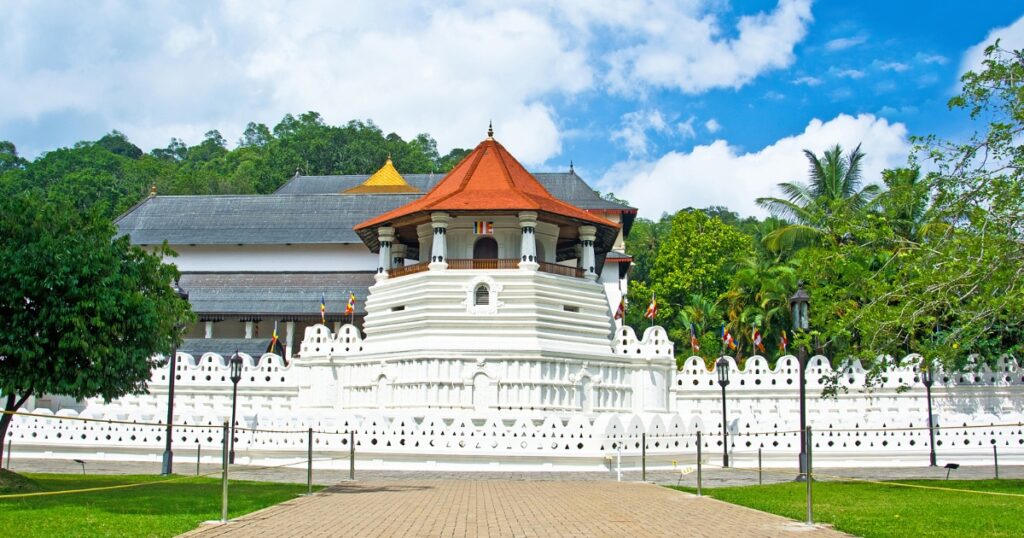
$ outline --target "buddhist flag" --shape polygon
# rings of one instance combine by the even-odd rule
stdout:
[[[752,334],[752,341],[756,349],[762,352],[766,351],[762,342],[762,336],[758,329],[755,327]]]
[[[614,315],[614,319],[618,320],[619,319],[623,319],[625,313],[626,303],[625,296],[620,297],[620,302],[616,311]]]
[[[354,311],[356,303],[356,296],[351,292],[350,292],[348,301],[346,305],[345,312],[346,315],[350,315],[354,314]]]
[[[488,235],[493,234],[493,222],[489,221],[474,221],[474,233],[478,235]]]
[[[281,346],[279,339],[277,327],[278,325],[276,320],[275,322],[272,337],[270,344],[267,350],[268,353],[276,353],[276,348]],[[283,351],[281,354],[283,355]]]
[[[779,345],[783,353],[787,352],[788,340],[786,332],[784,330],[781,332],[781,336]]]
[[[645,312],[644,317],[653,321],[656,318],[658,310],[658,306],[655,295],[652,293],[652,299],[650,304]]]
[[[690,341],[692,350],[696,355],[700,350],[700,346],[699,341],[696,335],[695,326],[692,322],[690,325]]]
[[[724,325],[722,327],[722,338],[723,344],[726,348],[734,350],[736,349],[736,345],[733,337]]]
[[[326,305],[326,298],[324,293],[322,293],[320,307],[321,319],[321,323],[324,324],[326,323],[325,319]]]

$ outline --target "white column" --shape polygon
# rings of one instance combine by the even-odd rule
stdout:
[[[245,339],[253,339],[253,334],[254,322],[252,321],[245,321]]]
[[[523,211],[518,214],[519,222],[521,230],[521,260],[518,268],[526,270],[536,270],[539,266],[536,254],[536,237],[537,213],[530,211]]]
[[[213,337],[213,321],[205,321],[205,331],[204,338],[209,339]]]
[[[430,270],[444,270],[448,268],[447,259],[446,231],[450,221],[450,217],[448,213],[440,212],[431,213],[431,224],[433,231],[433,236]]]
[[[596,226],[579,226],[579,237],[582,248],[582,268],[587,279],[593,280],[597,279],[595,258],[594,243],[597,231]]]
[[[392,246],[392,268],[402,267],[405,265],[405,261],[407,254],[407,246],[400,243],[394,243]]]
[[[377,229],[379,244],[379,260],[377,273],[375,276],[375,281],[381,281],[388,278],[388,272],[391,268],[391,247],[395,230],[391,227],[383,226]]]
[[[286,337],[285,356],[286,360],[291,360],[291,355],[293,342],[293,338],[295,326],[295,321],[287,321],[286,324]]]

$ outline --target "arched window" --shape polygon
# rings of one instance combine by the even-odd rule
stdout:
[[[473,259],[489,259],[493,260],[498,258],[498,246],[496,240],[490,237],[484,237],[479,239],[478,239],[474,245],[473,254]]]
[[[483,305],[489,305],[490,292],[489,287],[485,284],[480,284],[475,288],[474,293],[474,305],[478,306]]]

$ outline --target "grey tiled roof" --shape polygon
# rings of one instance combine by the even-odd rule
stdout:
[[[179,285],[188,292],[193,311],[200,315],[260,315],[269,320],[278,317],[298,317],[319,318],[321,294],[325,295],[328,319],[339,319],[343,314],[350,290],[357,298],[355,312],[357,316],[365,315],[365,302],[369,288],[375,281],[371,272],[341,272],[337,273],[183,273]]]
[[[172,245],[291,244],[312,244],[363,243],[352,228],[359,223],[415,200],[423,194],[378,194],[340,195],[336,193],[360,184],[367,179],[366,175],[296,176],[272,195],[157,196],[146,199],[116,221],[121,235],[128,234],[134,244],[153,245],[166,241]],[[555,197],[583,210],[624,210],[623,222],[627,235],[635,214],[633,208],[602,199],[575,173],[540,173],[535,175]],[[412,174],[404,176],[408,183],[426,193],[444,176],[437,174]]]
[[[185,339],[179,348],[179,352],[188,353],[198,360],[204,353],[211,352],[217,353],[226,358],[231,357],[237,351],[248,354],[253,357],[258,358],[267,351],[270,343],[270,338],[255,338],[251,339],[237,338],[212,338],[210,339]]]
[[[261,244],[362,243],[352,228],[358,223],[416,199],[416,195],[392,194],[388,195],[241,195],[219,196],[157,196],[147,199],[116,221],[120,234],[130,234],[133,244],[161,244],[165,240],[172,245]]]

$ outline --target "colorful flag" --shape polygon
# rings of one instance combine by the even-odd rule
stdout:
[[[277,328],[277,321],[275,321],[272,337],[270,344],[267,350],[268,353],[276,353],[275,348],[277,348],[280,344]]]
[[[474,233],[478,235],[488,235],[493,234],[493,222],[489,221],[474,221]]]
[[[788,344],[788,340],[786,332],[783,330],[781,334],[780,342],[779,345],[784,354],[787,350]]]
[[[690,341],[692,350],[695,354],[699,352],[700,348],[699,341],[696,335],[694,323],[690,323]]]
[[[756,327],[753,329],[752,340],[755,348],[761,352],[765,352],[765,348],[764,348],[762,340],[762,335]]]
[[[324,324],[326,323],[325,319],[326,305],[326,298],[324,293],[322,293],[320,307],[321,319],[321,323]]]
[[[619,319],[623,319],[624,317],[626,305],[625,296],[620,297],[620,302],[616,311],[614,315],[614,319],[618,320]]]
[[[346,305],[345,312],[343,312],[347,315],[353,315],[356,303],[356,296],[351,292],[350,292],[348,301]]]
[[[658,310],[658,305],[654,294],[652,294],[652,299],[650,304],[645,312],[644,317],[653,321],[656,318]]]
[[[730,333],[726,328],[724,324],[722,327],[722,339],[723,343],[726,348],[734,350],[736,349],[736,345],[732,335]]]

